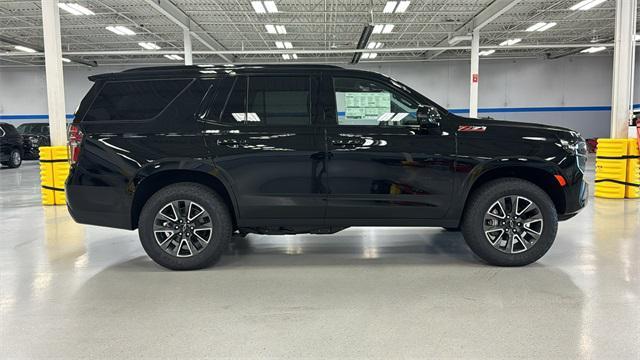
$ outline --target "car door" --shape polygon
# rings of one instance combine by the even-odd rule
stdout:
[[[222,81],[213,97],[210,109],[203,117],[205,138],[215,164],[231,184],[238,204],[240,218],[244,221],[251,219],[308,219],[307,223],[323,222],[326,205],[326,173],[323,160],[324,138],[316,124],[319,113],[315,100],[318,87],[318,76],[305,74],[257,75],[230,77]]]
[[[327,170],[329,191],[327,214],[327,220],[348,218],[367,219],[433,219],[443,217],[448,209],[453,187],[453,166],[455,150],[454,135],[440,129],[421,129],[417,122],[416,111],[420,103],[400,87],[389,81],[353,76],[343,73],[335,73],[324,78],[333,95],[328,98],[329,105],[326,109]]]

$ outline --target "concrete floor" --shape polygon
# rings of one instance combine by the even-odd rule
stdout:
[[[459,234],[424,228],[353,228],[331,236],[251,236],[230,250],[217,267],[195,272],[171,272],[156,266],[144,253],[134,232],[74,224],[64,207],[44,207],[40,205],[37,162],[26,162],[20,169],[0,169],[0,207],[2,222],[0,233],[0,353],[3,358],[61,357],[66,358],[191,358],[200,357],[259,358],[461,358],[640,358],[640,201],[594,199],[578,217],[561,224],[555,245],[538,263],[522,268],[496,268],[478,263]]]

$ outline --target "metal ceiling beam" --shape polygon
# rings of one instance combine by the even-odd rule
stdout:
[[[4,42],[13,45],[18,45],[27,47],[39,51],[36,53],[21,53],[19,54],[32,55],[37,55],[44,56],[44,51],[43,47],[35,45],[19,40],[14,39],[0,34],[0,42]],[[98,64],[94,61],[87,61],[79,58],[73,57],[68,57],[69,60],[76,63],[92,67],[96,67]]]
[[[460,35],[467,35],[476,30],[480,30],[518,4],[522,0],[494,0],[494,1],[455,31],[450,34],[449,38]],[[445,51],[435,51],[437,52],[425,53],[425,55],[428,59],[432,59],[439,55]],[[444,39],[436,45],[440,45],[448,39]]]
[[[203,28],[196,22],[189,17],[188,15],[169,0],[145,0],[145,2],[162,14],[185,30],[189,31],[191,35],[205,46],[212,51],[226,50],[226,48],[215,39]],[[231,64],[232,60],[222,54],[216,54],[226,61]]]
[[[262,55],[299,54],[335,54],[356,53],[371,52],[371,49],[275,49],[273,50],[222,50],[200,51],[193,51],[193,55]],[[155,51],[143,50],[121,51],[71,51],[63,52],[63,55],[92,55],[96,56],[115,55],[156,56],[168,54],[183,54],[183,50],[159,50]],[[500,47],[501,50],[551,49],[586,48],[595,45],[591,43],[576,43],[574,44],[522,44]],[[374,50],[378,53],[408,53],[430,51],[465,50],[471,49],[471,46],[433,46],[429,47],[395,48],[382,48]],[[26,53],[11,52],[7,53],[0,53],[0,57],[9,56],[25,56],[40,55],[43,53]],[[613,47],[613,43],[599,43],[598,46]],[[490,49],[495,48],[495,46],[480,46],[479,49]],[[640,46],[637,42],[635,46]]]

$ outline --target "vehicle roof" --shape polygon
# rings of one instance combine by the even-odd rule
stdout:
[[[343,70],[347,70],[341,67],[333,65],[297,64],[229,64],[221,65],[216,65],[167,66],[153,67],[144,67],[125,70],[121,72],[100,74],[88,77],[92,81],[104,79],[136,78],[145,77],[168,76],[193,76],[230,75],[246,73],[258,73],[262,72],[266,73],[273,72],[302,71]],[[348,70],[350,71],[359,71],[357,70]]]

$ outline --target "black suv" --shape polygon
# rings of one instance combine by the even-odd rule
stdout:
[[[0,122],[0,164],[12,168],[16,168],[20,166],[22,162],[23,148],[23,139],[14,126],[8,123]]]
[[[28,160],[31,159],[39,159],[39,146],[50,146],[50,142],[49,123],[23,123],[17,127],[17,131],[23,136],[24,154],[24,158]]]
[[[556,235],[558,221],[572,217],[585,205],[588,190],[582,176],[587,154],[584,140],[574,131],[556,127],[505,121],[470,119],[456,116],[407,86],[385,75],[330,66],[294,65],[231,65],[145,68],[89,77],[95,83],[81,103],[70,128],[71,171],[66,183],[68,206],[73,219],[81,223],[138,230],[143,248],[157,263],[172,269],[196,269],[215,263],[233,234],[259,234],[334,233],[350,226],[437,226],[453,229],[460,228],[473,252],[490,264],[509,266],[526,265],[546,254]]]

